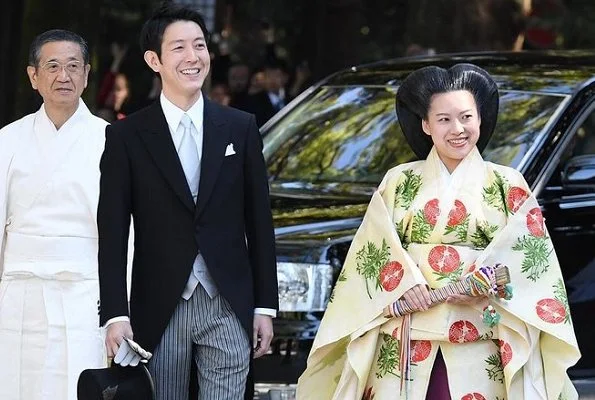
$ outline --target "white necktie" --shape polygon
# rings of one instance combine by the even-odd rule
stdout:
[[[182,132],[182,137],[178,151],[178,155],[188,183],[194,202],[196,203],[200,178],[200,157],[197,150],[196,137],[198,133],[192,121],[188,115],[184,114],[178,127],[178,132]]]
[[[178,134],[181,133],[182,137],[178,151],[178,155],[182,165],[194,201],[196,204],[200,178],[200,155],[198,154],[197,141],[198,132],[192,121],[188,115],[184,114],[178,127]],[[188,300],[200,282],[207,292],[211,299],[219,292],[206,266],[204,259],[199,252],[194,262],[193,268],[182,295],[184,299]]]

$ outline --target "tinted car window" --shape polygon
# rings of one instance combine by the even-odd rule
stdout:
[[[387,86],[351,87],[338,87],[326,86],[319,89],[309,98],[294,109],[265,135],[265,153],[271,178],[278,181],[345,182],[376,183],[380,181],[387,170],[396,165],[416,159],[405,140],[397,120],[394,105],[395,87]],[[493,137],[484,154],[487,160],[506,165],[517,166],[526,152],[536,141],[540,132],[565,97],[517,92],[502,92],[499,121]]]

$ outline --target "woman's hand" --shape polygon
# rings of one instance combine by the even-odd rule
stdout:
[[[402,299],[406,300],[408,304],[419,311],[423,311],[428,310],[431,304],[431,301],[428,289],[426,285],[418,284],[407,291],[403,294]]]
[[[451,304],[468,305],[472,306],[477,305],[482,307],[487,306],[488,302],[487,296],[470,296],[458,294],[453,294],[446,299],[446,303]]]

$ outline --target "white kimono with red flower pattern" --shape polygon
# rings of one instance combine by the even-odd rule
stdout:
[[[307,368],[298,382],[298,400],[424,399],[436,353],[441,349],[447,369],[451,398],[456,400],[577,399],[578,395],[565,371],[581,358],[572,325],[560,268],[539,207],[521,174],[513,169],[484,161],[475,148],[450,175],[433,148],[426,160],[406,164],[390,169],[373,196],[361,226],[356,234],[310,353]],[[482,265],[506,264],[510,271],[513,296],[511,300],[490,298],[490,303],[501,316],[500,322],[492,328],[482,322],[482,305],[443,304],[411,316],[409,378],[402,386],[400,358],[402,319],[384,319],[382,310],[417,284],[427,284],[432,288],[441,287]]]

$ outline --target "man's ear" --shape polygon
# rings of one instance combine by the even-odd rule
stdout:
[[[431,136],[431,133],[428,121],[424,119],[422,119],[421,122],[422,126],[422,130],[429,136]]]
[[[37,72],[36,67],[31,66],[27,66],[26,71],[28,76],[30,80],[31,85],[34,90],[36,90],[38,89],[37,84]]]
[[[144,59],[147,64],[153,71],[158,73],[159,72],[161,67],[161,63],[159,59],[159,57],[156,52],[151,50],[147,50],[144,54]]]
[[[91,65],[90,64],[86,64],[84,67],[84,73],[85,79],[84,88],[87,88],[88,82],[88,77],[91,69]]]

